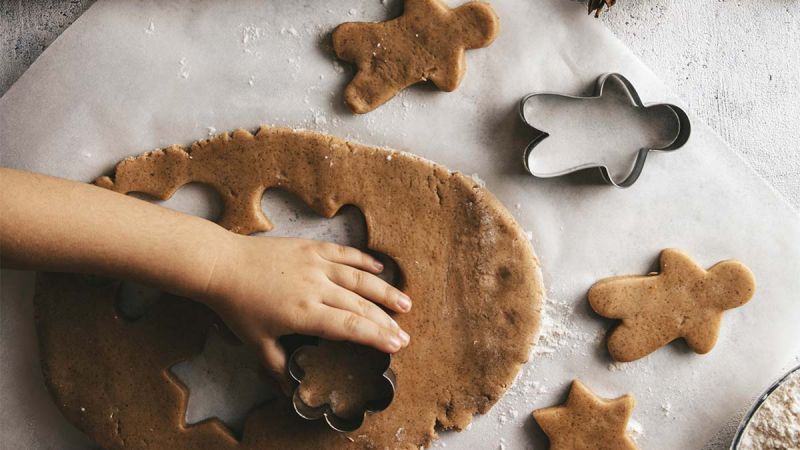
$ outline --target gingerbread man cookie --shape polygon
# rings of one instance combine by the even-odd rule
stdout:
[[[678,338],[683,338],[694,351],[701,354],[709,352],[715,345],[718,335],[723,311],[743,305],[753,296],[755,289],[755,280],[751,271],[740,262],[731,260],[719,262],[707,271],[697,265],[683,252],[673,249],[665,249],[660,256],[661,273],[642,276],[627,276],[607,278],[594,284],[588,292],[588,299],[591,306],[601,316],[622,320],[621,324],[612,331],[608,340],[608,349],[614,360],[626,362],[642,358],[664,345]]]
[[[626,427],[635,403],[634,399],[630,394],[611,400],[599,398],[578,380],[574,379],[567,401],[564,405],[539,409],[533,412],[533,417],[548,437],[551,450],[576,450],[580,449],[605,450],[614,450],[637,449],[636,445],[626,434]]]
[[[357,65],[357,74],[346,88],[344,98],[353,111],[360,114],[369,112],[389,100],[400,91],[417,82],[431,80],[439,89],[450,92],[457,88],[465,72],[464,50],[485,47],[491,44],[499,30],[499,20],[489,4],[471,2],[454,9],[449,8],[439,0],[405,0],[404,12],[400,17],[384,22],[352,22],[339,25],[333,33],[333,47],[338,58]]]

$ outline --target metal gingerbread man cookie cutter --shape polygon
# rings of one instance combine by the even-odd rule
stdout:
[[[540,133],[525,148],[523,162],[527,171],[537,178],[548,178],[560,176],[586,169],[597,168],[606,183],[619,188],[630,187],[640,176],[649,152],[654,151],[672,151],[680,148],[688,141],[691,131],[689,116],[680,108],[669,103],[644,104],[630,81],[620,74],[610,73],[598,77],[593,95],[586,97],[545,92],[528,94],[519,102],[519,115],[526,124]],[[614,170],[603,157],[603,151],[620,151],[616,148],[604,148],[603,140],[607,147],[615,146],[614,141],[635,139],[625,136],[638,134],[634,137],[646,140],[643,146],[632,146],[630,155]],[[576,135],[574,129],[566,129],[563,137],[572,140],[560,142],[553,132],[540,124],[549,120],[550,128],[558,128],[558,124],[580,123],[581,134]],[[526,109],[533,109],[535,118],[526,113]],[[546,141],[557,141],[546,149]],[[603,126],[597,124],[604,120],[608,123]],[[579,154],[582,143],[584,153]]]
[[[303,345],[292,352],[288,364],[288,372],[295,384],[291,400],[294,411],[303,419],[311,421],[323,419],[330,428],[339,432],[352,432],[360,428],[368,414],[378,413],[388,408],[394,399],[397,384],[395,375],[390,366],[392,357],[388,354],[383,354],[384,362],[380,365],[383,369],[381,376],[383,383],[381,397],[367,402],[363,412],[351,418],[342,417],[336,414],[329,402],[316,407],[309,405],[300,397],[300,385],[306,373],[297,361],[299,354],[313,346]]]

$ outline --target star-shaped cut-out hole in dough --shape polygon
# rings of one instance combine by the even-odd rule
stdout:
[[[266,374],[256,353],[231,338],[226,338],[218,331],[211,329],[202,353],[172,366],[169,371],[188,389],[188,399],[185,408],[185,425],[191,425],[212,418],[217,418],[229,428],[234,436],[240,437],[245,419],[254,408],[272,399],[274,395],[269,386]]]
[[[636,446],[630,437],[626,434],[627,424],[635,403],[633,398],[630,394],[614,399],[604,399],[597,396],[578,380],[574,380],[567,400],[564,405],[540,409],[533,412],[533,417],[548,437],[550,441],[550,450],[636,450]]]

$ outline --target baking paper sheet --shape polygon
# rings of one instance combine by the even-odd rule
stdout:
[[[542,264],[549,297],[542,339],[513,387],[488,415],[477,417],[469,431],[443,434],[441,443],[451,448],[543,448],[544,439],[530,417],[531,410],[563,401],[571,379],[578,378],[607,398],[631,392],[637,400],[632,429],[641,448],[721,448],[729,444],[733,424],[755,395],[798,360],[800,353],[800,218],[704,125],[695,120],[691,141],[678,152],[651,156],[637,185],[626,191],[582,182],[575,177],[540,181],[523,172],[521,151],[533,134],[517,119],[517,101],[527,92],[544,91],[588,95],[598,74],[615,70],[628,76],[646,102],[680,102],[598,22],[586,17],[584,5],[567,0],[493,0],[503,30],[489,49],[467,52],[468,69],[459,90],[444,94],[426,86],[411,88],[365,117],[352,115],[342,103],[341,91],[353,72],[333,59],[327,36],[338,22],[357,20],[382,20],[400,12],[399,1],[279,2],[238,1],[130,2],[101,0],[67,30],[0,100],[0,139],[3,165],[86,181],[111,170],[120,158],[174,143],[189,143],[216,131],[270,124],[318,130],[364,142],[412,152],[466,174],[477,174],[531,234]],[[596,279],[617,274],[643,274],[652,269],[660,249],[682,247],[706,267],[722,259],[738,258],[752,268],[760,285],[752,302],[725,315],[719,341],[711,353],[700,357],[678,342],[638,362],[613,365],[601,341],[610,324],[590,313],[584,294]],[[60,416],[42,385],[33,326],[31,273],[2,272],[0,435],[8,448],[86,448],[91,445]],[[191,194],[170,205],[190,209]]]

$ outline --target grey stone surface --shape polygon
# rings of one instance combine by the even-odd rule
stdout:
[[[708,124],[764,178],[798,210],[800,206],[800,90],[800,2],[793,0],[773,0],[758,2],[746,0],[618,0],[617,5],[600,19],[686,102],[688,109]]]
[[[49,45],[96,0],[42,0],[38,1],[12,0],[0,0],[0,66],[0,94],[5,93],[42,52]]]

